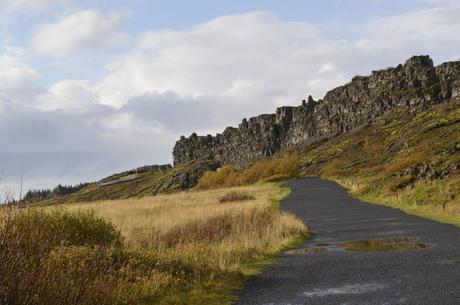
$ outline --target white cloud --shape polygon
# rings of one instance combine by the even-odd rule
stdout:
[[[26,63],[25,63],[23,58],[9,55],[10,53],[0,54],[0,95],[2,95],[4,101],[7,100],[14,102],[19,102],[24,103],[31,99],[41,90],[38,83],[39,74],[31,67]]]
[[[88,49],[115,46],[126,41],[128,38],[127,34],[122,33],[120,28],[124,20],[130,16],[130,12],[114,12],[105,14],[95,11],[84,10],[74,13],[63,18],[55,22],[42,25],[35,34],[32,42],[34,49],[38,52],[54,56],[61,57],[65,56],[74,51],[81,49]]]
[[[344,39],[335,33],[330,33],[330,28],[322,28],[308,23],[283,21],[269,13],[259,12],[221,17],[185,30],[163,30],[146,32],[140,38],[139,44],[132,51],[107,64],[107,74],[99,84],[99,103],[119,108],[128,103],[132,99],[150,92],[162,93],[172,91],[181,96],[204,96],[216,100],[229,100],[231,105],[222,105],[222,114],[236,104],[240,105],[241,115],[271,111],[277,105],[297,104],[308,93],[319,99],[329,90],[349,80],[356,74],[368,74],[371,70],[395,65],[416,54],[432,54],[435,58],[452,59],[460,48],[460,39],[455,37],[460,24],[460,10],[437,8],[375,20],[360,26],[360,35],[355,39]],[[198,98],[195,103],[204,100]]]
[[[323,64],[318,71],[318,74],[322,74],[326,73],[333,72],[336,70],[335,64],[332,62],[327,62]]]
[[[7,55],[0,54],[0,90],[5,92],[18,91],[34,82],[39,74],[36,71],[18,59]]]
[[[391,48],[392,52],[397,51],[413,52],[413,50],[422,50],[427,52],[436,53],[439,51],[445,51],[450,52],[456,48],[460,47],[460,39],[455,34],[460,27],[460,4],[455,8],[438,8],[411,13],[408,13],[376,20],[370,23],[365,33],[367,37],[358,42],[357,46],[361,46],[368,50],[375,50],[380,51]]]
[[[294,96],[299,96],[299,91],[293,90],[287,95],[274,96],[274,92],[286,93],[285,85],[291,88],[304,86],[307,75],[312,70],[318,70],[321,63],[304,60],[311,56],[316,56],[321,50],[318,46],[324,44],[317,27],[305,23],[285,22],[268,13],[258,12],[221,17],[187,30],[179,31],[168,30],[147,32],[141,36],[138,48],[108,65],[108,74],[101,82],[101,102],[119,107],[125,104],[132,98],[150,91],[163,92],[171,90],[181,95],[220,95],[232,93],[235,103],[249,102],[243,98],[253,88],[258,87],[257,95],[271,95],[271,105],[267,104],[267,110],[277,102],[286,102]],[[297,78],[291,78],[293,73],[299,74]],[[254,100],[250,103],[256,103],[261,100]],[[304,65],[300,71],[298,65]]]
[[[4,55],[17,58],[25,58],[27,52],[26,51],[24,48],[17,46],[7,45],[3,48],[5,49]]]
[[[42,13],[46,12],[55,8],[59,8],[71,3],[72,0],[0,0],[0,26],[4,26],[13,19],[20,18],[16,16],[20,13],[30,12],[37,13],[37,12]]]
[[[118,113],[106,118],[101,120],[101,125],[106,129],[112,132],[123,133],[131,136],[142,135],[147,135],[151,136],[158,135],[164,135],[166,131],[161,123],[154,120],[147,122],[140,120],[136,118],[134,113],[125,113],[121,112],[123,113]]]
[[[75,111],[85,112],[91,110],[93,106],[98,105],[97,96],[97,91],[92,83],[86,80],[63,80],[53,85],[49,88],[48,92],[44,93],[37,97],[38,104],[37,108],[48,111],[52,110]]]

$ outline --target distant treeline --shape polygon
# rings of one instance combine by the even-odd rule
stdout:
[[[29,190],[22,199],[22,201],[27,202],[34,202],[44,200],[56,196],[62,196],[70,194],[78,191],[87,186],[90,183],[82,183],[75,185],[62,185],[60,184],[53,189]]]

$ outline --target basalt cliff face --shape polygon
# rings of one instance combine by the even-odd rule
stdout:
[[[414,56],[403,65],[374,72],[368,77],[354,77],[350,83],[332,90],[326,94],[323,100],[316,101],[310,96],[297,107],[279,107],[274,114],[265,114],[242,121],[237,128],[228,126],[222,134],[201,136],[194,133],[188,138],[182,136],[177,142],[173,150],[174,164],[177,165],[196,160],[216,160],[222,165],[245,165],[269,156],[283,149],[297,144],[313,142],[347,132],[364,125],[371,124],[374,120],[396,107],[406,107],[413,113],[427,109],[429,106],[460,98],[460,62],[448,62],[435,67],[429,56]]]

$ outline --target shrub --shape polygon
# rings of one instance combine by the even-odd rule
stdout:
[[[235,179],[237,175],[234,167],[230,166],[224,166],[215,171],[209,171],[205,172],[203,176],[200,179],[196,187],[198,189],[209,189],[216,188],[216,186],[225,187],[225,186],[236,185]]]
[[[38,240],[45,240],[50,248],[58,245],[77,246],[91,246],[95,245],[106,246],[118,246],[122,244],[121,234],[112,224],[100,218],[96,217],[92,211],[65,212],[62,210],[54,210],[50,212],[34,209],[27,209],[18,213],[10,220],[9,224],[12,233],[17,234],[20,240],[24,239],[28,242],[35,242]]]
[[[255,200],[255,197],[246,193],[236,192],[237,191],[232,191],[219,198],[219,202],[222,203],[230,202],[241,201]]]
[[[11,209],[0,211],[0,291],[0,304],[19,305],[25,304],[38,305],[45,304],[49,305],[74,304],[114,304],[112,297],[116,290],[113,283],[105,276],[110,264],[110,250],[107,246],[117,245],[121,243],[120,235],[113,226],[89,213],[71,213],[56,211],[49,213],[33,210],[24,210],[20,211]]]
[[[259,161],[239,172],[237,172],[232,166],[226,166],[215,172],[206,172],[200,180],[196,188],[199,189],[209,189],[227,187],[246,185],[264,181],[264,182],[277,181],[281,179],[288,179],[298,177],[300,172],[300,158],[297,152],[287,152],[273,156],[270,158]]]
[[[286,152],[282,154],[277,155],[272,158],[267,159],[257,162],[252,166],[240,173],[239,179],[241,182],[241,184],[250,184],[262,181],[263,180],[270,180],[274,176],[282,176],[290,178],[298,177],[300,170],[300,159],[298,153],[294,152]]]

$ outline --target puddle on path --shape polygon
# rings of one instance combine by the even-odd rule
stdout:
[[[341,251],[356,252],[369,252],[392,251],[403,251],[420,250],[431,246],[429,243],[417,242],[417,237],[394,237],[392,238],[361,240],[356,240],[333,243],[318,243],[307,248],[290,250],[286,251],[286,254],[313,254],[325,252]]]
[[[314,289],[310,291],[306,291],[301,295],[308,297],[308,298],[321,297],[332,295],[351,295],[362,294],[376,291],[384,289],[389,286],[382,284],[356,284],[354,285],[348,285],[340,287],[321,289]]]
[[[416,250],[423,249],[429,247],[429,244],[420,242],[417,242],[417,238],[413,237],[398,237],[394,238],[390,238],[370,240],[362,240],[350,241],[338,243],[337,244],[345,248],[345,250],[356,252],[386,251],[401,251]]]

